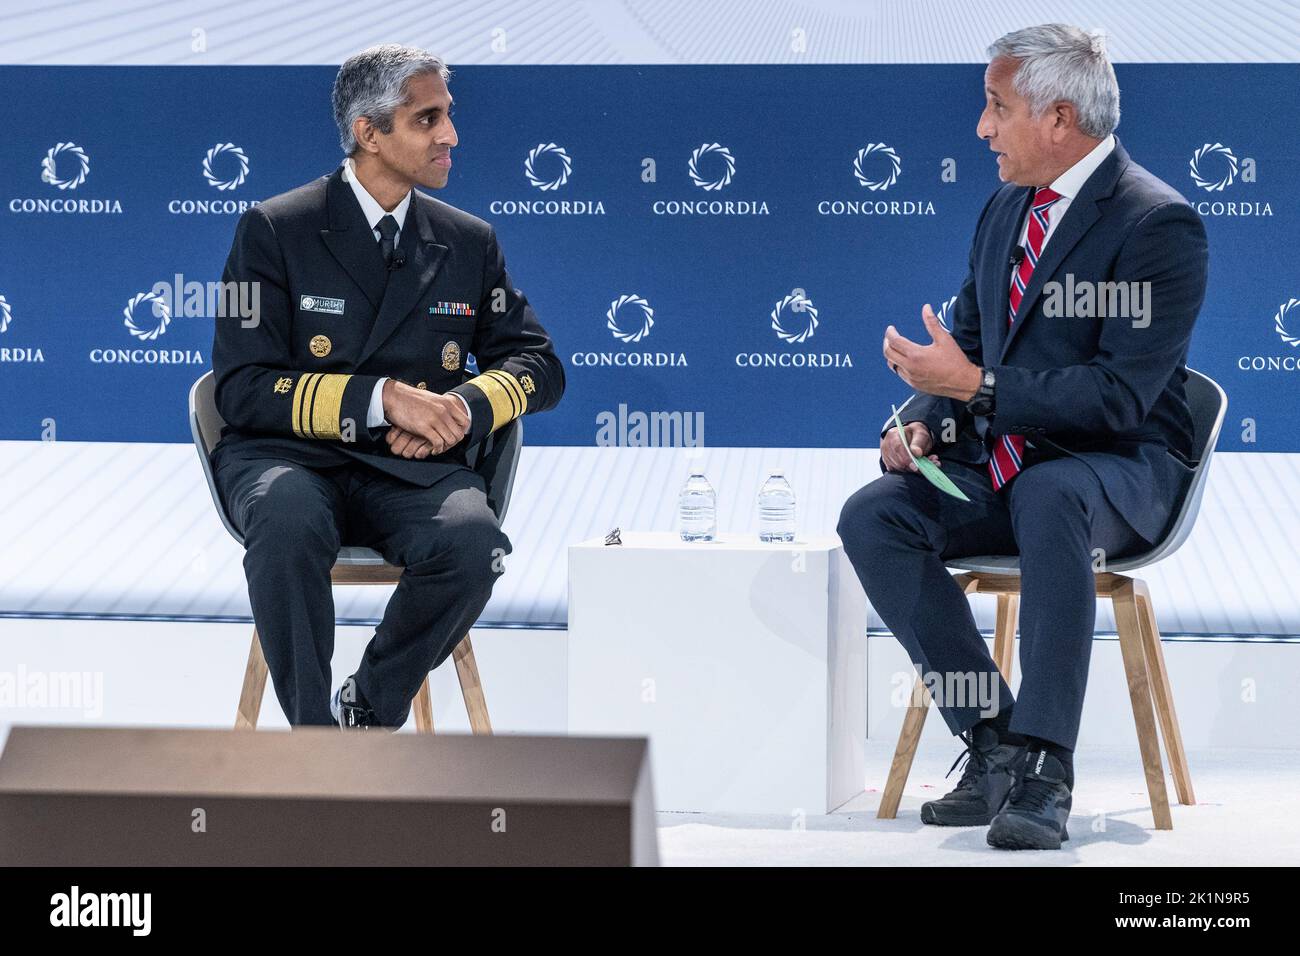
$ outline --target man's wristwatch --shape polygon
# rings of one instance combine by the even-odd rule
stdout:
[[[966,403],[969,411],[976,416],[987,416],[993,414],[995,407],[995,376],[992,370],[988,368],[981,368],[981,380],[979,388],[974,397]]]

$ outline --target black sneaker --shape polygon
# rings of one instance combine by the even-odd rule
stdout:
[[[1060,761],[1043,750],[1035,750],[1027,753],[1016,783],[1004,807],[992,822],[987,835],[988,845],[1003,849],[1058,849],[1069,837],[1066,825],[1072,804],[1072,793],[1066,782],[1065,770]]]
[[[358,695],[353,678],[349,677],[334,693],[330,705],[331,713],[342,730],[377,728],[381,726],[375,712],[369,707],[367,702],[358,699]],[[344,690],[348,691],[347,700],[343,699]]]
[[[1000,743],[996,731],[987,725],[977,724],[972,730],[961,736],[968,746],[950,769],[949,776],[965,757],[963,772],[954,790],[939,799],[922,804],[920,814],[923,823],[944,826],[967,826],[988,825],[1002,807],[1013,784],[1013,770],[1023,759],[1026,747]]]

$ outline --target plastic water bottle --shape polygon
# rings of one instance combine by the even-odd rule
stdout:
[[[789,483],[780,470],[775,470],[763,484],[758,495],[759,525],[759,539],[764,542],[792,542],[795,538],[795,495]]]
[[[680,533],[682,541],[712,541],[716,533],[716,496],[714,490],[705,477],[700,472],[693,472],[681,490],[679,497],[679,513]]]

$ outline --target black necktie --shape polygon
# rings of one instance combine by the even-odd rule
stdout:
[[[395,246],[394,238],[398,232],[398,225],[394,217],[390,214],[382,217],[376,227],[380,233],[380,249],[386,266],[391,267]]]

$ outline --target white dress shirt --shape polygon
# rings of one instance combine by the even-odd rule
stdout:
[[[344,160],[342,177],[351,187],[370,226],[376,242],[382,239],[377,225],[384,216],[391,215],[396,221],[399,230],[394,236],[394,247],[399,240],[411,199],[410,190],[392,212],[387,212],[364,187],[356,176],[351,156]],[[377,383],[372,393],[367,415],[367,427],[382,427],[390,424],[384,415],[382,393],[387,377],[383,377]],[[459,393],[454,393],[464,406],[467,415],[472,416],[467,402]]]
[[[1043,241],[1043,248],[1045,248],[1074,198],[1087,180],[1113,150],[1115,145],[1115,138],[1111,133],[1087,154],[1050,184],[1050,188],[1063,197],[1050,208],[1048,215],[1048,228]],[[1019,245],[1023,248],[1027,247],[1027,233],[1030,216],[1026,215],[1019,235]]]

